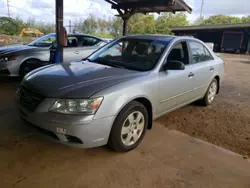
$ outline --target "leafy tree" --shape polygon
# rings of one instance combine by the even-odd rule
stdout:
[[[109,24],[110,26],[109,31],[112,36],[116,38],[122,35],[122,26],[123,22],[121,18],[120,17],[116,17],[114,18],[109,20]]]
[[[250,23],[250,16],[246,16],[244,17],[241,18],[242,23]]]
[[[76,29],[84,33],[90,34],[95,33],[98,28],[97,20],[95,16],[91,14],[86,18],[86,19],[77,23],[76,24]]]
[[[131,34],[139,34],[144,33],[144,26],[145,28],[143,17],[145,16],[142,14],[137,14],[133,15],[129,20],[128,25],[128,33]]]
[[[15,19],[7,17],[0,17],[0,34],[14,35],[18,35],[23,27],[25,27],[26,24],[20,19],[18,18]]]
[[[204,23],[208,25],[223,24],[233,24],[240,23],[242,22],[240,18],[239,17],[229,16],[219,14],[219,15],[210,16],[210,17],[206,19]]]
[[[41,21],[38,21],[33,18],[29,18],[26,23],[26,27],[33,28],[35,28],[39,30],[45,34],[51,33],[54,32],[55,28],[55,26],[54,25],[50,23],[46,23]]]
[[[196,19],[192,25],[204,25],[205,23],[205,18],[204,17],[200,17]]]
[[[171,34],[171,27],[180,26],[184,26],[189,25],[186,14],[182,13],[178,13],[174,14],[170,13],[162,13],[157,19],[155,25],[156,23],[156,32],[162,34]]]

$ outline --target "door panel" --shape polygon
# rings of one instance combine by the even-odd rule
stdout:
[[[79,51],[79,55],[80,59],[81,59],[85,58],[91,54],[99,48],[99,46],[93,46],[89,47],[78,47],[77,51],[78,50]]]
[[[203,97],[207,89],[209,84],[212,79],[213,73],[210,69],[212,66],[211,62],[209,61],[206,62],[189,65],[187,66],[193,71],[191,72],[195,75],[190,79],[190,87],[195,88],[196,88],[193,92],[193,97],[195,98],[199,97]]]
[[[168,70],[167,72],[163,72],[159,73],[159,102],[158,115],[182,105],[191,101],[195,98],[194,89],[194,84],[192,84],[193,78],[195,77],[190,77],[189,74],[194,71],[192,66],[188,66],[183,70]]]
[[[192,82],[192,87],[196,88],[196,90],[194,90],[194,93],[195,97],[202,97],[204,96],[210,82],[211,82],[214,72],[215,67],[214,66],[213,62],[214,62],[213,58],[206,47],[202,44],[199,42],[195,41],[192,41],[188,42],[190,49],[191,60],[191,64],[187,66],[192,67],[194,75]]]
[[[76,52],[77,50],[78,52],[77,47],[67,47],[65,48],[64,49],[64,54],[63,52],[64,61],[77,60],[78,60],[80,56],[78,55],[80,54],[76,54]]]

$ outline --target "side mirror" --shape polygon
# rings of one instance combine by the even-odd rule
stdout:
[[[180,61],[171,60],[169,61],[164,65],[164,69],[165,71],[168,70],[184,70],[185,68],[185,64],[184,63]]]

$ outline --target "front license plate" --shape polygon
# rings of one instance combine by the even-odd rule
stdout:
[[[62,134],[66,134],[66,129],[65,129],[58,127],[56,129],[57,132]]]

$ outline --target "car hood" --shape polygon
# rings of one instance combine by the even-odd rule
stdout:
[[[14,53],[28,50],[35,50],[40,48],[32,46],[24,45],[12,45],[14,46],[10,46],[0,47],[0,56],[9,55],[7,54]]]
[[[26,88],[50,98],[88,98],[97,92],[112,86],[134,78],[148,74],[148,72],[142,72],[124,69],[116,68],[95,63],[80,61],[82,62],[66,63],[49,66],[42,68],[41,67],[38,71],[34,71],[30,74],[26,76],[22,83],[22,85]]]

